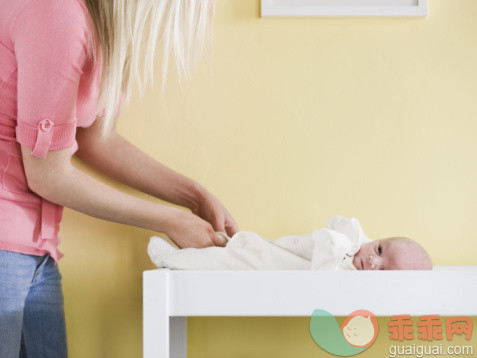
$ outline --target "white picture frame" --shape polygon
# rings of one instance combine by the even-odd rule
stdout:
[[[385,16],[408,17],[419,16],[423,17],[427,15],[428,7],[427,0],[261,0],[261,17],[279,17],[328,16]]]

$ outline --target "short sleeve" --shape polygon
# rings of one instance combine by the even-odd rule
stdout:
[[[17,119],[16,136],[18,142],[32,149],[32,155],[43,159],[49,150],[57,150],[71,147],[75,144],[76,122],[76,106],[79,83],[87,56],[87,47],[88,31],[83,10],[75,0],[33,0],[21,11],[12,26],[11,34],[18,67]]]

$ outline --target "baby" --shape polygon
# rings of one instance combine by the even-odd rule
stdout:
[[[365,235],[358,220],[354,218],[349,219],[339,216],[334,216],[327,221],[326,228],[316,230],[309,234],[299,236],[293,235],[288,235],[272,241],[267,240],[252,232],[240,231],[230,238],[225,233],[217,233],[226,243],[226,247],[210,247],[198,249],[193,248],[179,249],[170,244],[165,238],[155,236],[151,237],[148,247],[148,253],[154,263],[159,267],[166,267],[172,269],[199,270],[382,270],[415,270],[432,269],[432,264],[428,254],[417,242],[407,238],[397,237],[373,241]]]

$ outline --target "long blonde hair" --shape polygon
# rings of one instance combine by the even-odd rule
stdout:
[[[215,0],[84,0],[91,16],[90,42],[95,66],[97,65],[99,50],[102,57],[102,71],[101,88],[98,100],[98,113],[104,111],[104,116],[99,116],[102,122],[102,134],[104,138],[110,133],[122,93],[124,101],[129,102],[133,83],[137,81],[141,96],[150,79],[154,85],[154,58],[159,45],[163,43],[162,78],[162,89],[164,92],[170,56],[173,52],[180,79],[188,79],[202,53],[207,38],[210,46],[213,32],[213,18],[215,7]],[[142,59],[144,67],[143,78],[139,75],[139,64]],[[140,55],[146,42],[144,60]]]

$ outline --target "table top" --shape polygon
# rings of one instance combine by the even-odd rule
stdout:
[[[408,270],[398,271],[314,271],[292,270],[257,271],[190,271],[159,269],[144,272],[144,289],[159,295],[166,295],[167,309],[170,316],[310,316],[314,309],[324,309],[336,316],[346,316],[357,309],[366,309],[378,316],[387,316],[401,314],[419,315],[436,314],[443,316],[477,316],[477,266],[436,266],[433,270],[419,271]]]

